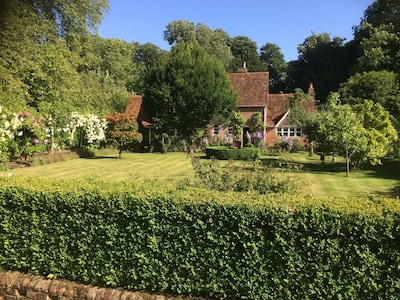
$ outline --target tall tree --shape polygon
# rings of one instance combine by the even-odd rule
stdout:
[[[288,62],[288,75],[287,82],[289,90],[299,87],[306,88],[310,82],[313,82],[317,92],[317,98],[324,103],[329,93],[338,89],[341,82],[344,82],[348,76],[349,62],[349,57],[342,38],[336,37],[331,38],[328,33],[323,33],[319,34],[313,33],[298,47],[299,56],[297,61]]]
[[[245,36],[237,36],[232,38],[230,46],[234,58],[229,69],[231,72],[235,72],[238,68],[242,67],[245,62],[246,66],[249,72],[257,72],[266,71],[267,67],[262,63],[259,57],[258,52],[257,43]]]
[[[284,56],[281,51],[281,49],[276,45],[271,43],[267,43],[260,48],[260,59],[264,64],[266,66],[269,73],[269,89],[270,93],[277,93],[283,90],[282,83],[286,75],[287,65],[285,61]]]
[[[358,73],[348,78],[346,82],[342,84],[339,90],[342,99],[350,104],[359,104],[368,99],[380,104],[395,117],[400,115],[400,87],[399,76],[393,72],[382,70],[384,71],[374,71]]]
[[[359,72],[366,71],[376,71],[385,70],[394,71],[400,74],[400,33],[398,32],[393,24],[382,24],[375,27],[369,23],[363,23],[358,29],[356,36],[356,39],[359,43],[359,50],[361,54],[358,58],[355,70]]]
[[[197,43],[182,43],[173,48],[169,55],[161,59],[153,69],[146,83],[144,94],[144,105],[151,116],[155,127],[161,132],[167,132],[171,129],[177,129],[185,138],[191,136],[198,130],[209,124],[213,117],[218,116],[224,118],[229,118],[237,103],[237,96],[231,87],[224,68],[220,62],[212,56],[208,55]]]
[[[107,0],[83,0],[75,1],[73,6],[69,2],[40,0],[34,1],[14,0],[16,1],[0,1],[0,69],[5,72],[0,75],[1,81],[7,85],[0,93],[2,103],[18,103],[14,106],[31,106],[36,109],[56,103],[62,104],[67,103],[77,103],[81,88],[79,75],[76,71],[80,57],[80,44],[81,38],[95,32],[97,24],[101,21],[101,17],[107,8]],[[57,107],[61,109],[62,105]]]
[[[371,24],[376,27],[382,24],[391,24],[395,27],[395,31],[400,32],[400,2],[397,0],[377,0],[372,3],[365,11],[363,21]]]
[[[161,57],[167,54],[168,52],[159,48],[159,47],[151,43],[147,43],[142,45],[137,45],[134,50],[133,59],[135,66],[140,75],[138,76],[136,81],[130,83],[129,90],[133,91],[137,94],[143,94],[145,83],[146,78],[151,72],[151,71]]]
[[[400,45],[400,2],[397,0],[376,0],[364,12],[364,16],[361,21],[359,26],[354,26],[354,42],[358,60],[355,72],[367,71],[372,71],[389,70],[400,74]]]
[[[229,65],[233,58],[231,50],[229,46],[230,38],[228,34],[224,30],[220,29],[213,30],[203,24],[199,23],[196,28],[196,38],[199,44],[207,53],[216,57],[224,66],[227,69]]]
[[[201,23],[195,24],[185,20],[171,21],[167,26],[167,28],[164,32],[164,39],[171,45],[175,45],[183,42],[190,43],[197,41],[200,46],[210,55],[215,56],[227,69],[233,58],[231,50],[229,46],[230,38],[228,34],[221,29],[212,30],[207,26]]]
[[[166,25],[166,29],[163,34],[164,38],[170,45],[174,45],[183,42],[191,43],[196,41],[196,25],[192,22],[184,20],[176,20],[178,21],[173,21]]]

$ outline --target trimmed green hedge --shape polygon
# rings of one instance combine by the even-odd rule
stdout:
[[[209,147],[205,149],[206,157],[208,158],[215,157],[216,159],[223,160],[231,159],[238,160],[255,160],[259,158],[260,154],[260,149],[252,147],[246,147],[238,149],[232,148],[230,148],[226,146],[212,146],[214,147]]]
[[[3,268],[61,277],[93,284],[103,284],[141,290],[203,296],[213,299],[396,299],[400,293],[400,201],[380,199],[349,199],[331,198],[317,199],[302,197],[248,193],[213,192],[197,189],[150,184],[144,185],[123,182],[110,184],[104,182],[47,180],[15,178],[0,178],[0,264]]]

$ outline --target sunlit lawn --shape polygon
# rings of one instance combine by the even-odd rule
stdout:
[[[107,180],[111,181],[124,180],[159,180],[178,181],[187,178],[191,179],[194,178],[190,158],[186,158],[186,154],[180,153],[170,153],[166,154],[154,153],[123,153],[121,159],[118,159],[118,155],[109,155],[88,159],[83,158],[64,161],[52,164],[42,165],[27,168],[15,169],[6,172],[2,172],[3,175],[22,176],[48,177],[53,178],[85,178]]]
[[[350,173],[350,177],[346,177],[345,166],[343,159],[339,158],[333,163],[330,156],[326,157],[325,164],[322,165],[317,155],[310,157],[305,152],[262,156],[262,162],[266,165],[271,166],[285,174],[294,175],[302,182],[299,192],[317,197],[336,195],[346,197],[356,197],[372,195],[380,195],[390,197],[399,197],[400,178],[399,167],[400,163],[374,167],[367,170],[354,170]],[[184,153],[169,153],[165,154],[155,153],[123,153],[122,159],[118,159],[116,153],[91,159],[76,159],[50,164],[11,170],[0,173],[3,176],[28,176],[62,178],[86,178],[112,181],[119,180],[156,180],[176,182],[186,179],[195,179],[190,158]],[[295,166],[288,171],[287,165]]]
[[[391,162],[384,165],[352,170],[349,177],[346,177],[346,166],[343,158],[339,157],[334,163],[331,156],[326,156],[324,164],[322,164],[318,155],[309,157],[307,153],[302,152],[266,157],[264,163],[280,166],[278,162],[283,161],[300,167],[300,171],[294,171],[299,177],[305,183],[302,190],[303,193],[315,196],[328,196],[335,195],[347,197],[356,197],[372,195],[380,195],[390,197],[400,197],[400,188],[400,161],[395,164]]]

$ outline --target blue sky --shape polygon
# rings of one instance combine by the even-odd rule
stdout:
[[[374,2],[373,0],[249,0],[245,1],[231,0],[131,0],[109,0],[110,9],[99,28],[100,37],[109,38],[115,38],[124,40],[128,42],[151,43],[169,51],[170,47],[163,39],[163,32],[170,21],[185,20],[195,23],[202,23],[212,29],[221,28],[232,37],[239,36],[246,36],[257,43],[258,48],[267,43],[274,43],[280,47],[286,61],[294,60],[298,58],[297,46],[313,33],[329,33],[331,37],[336,36],[344,38],[348,41],[353,39],[352,27],[359,24],[366,8]]]

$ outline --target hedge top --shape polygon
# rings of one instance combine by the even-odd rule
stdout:
[[[0,177],[0,206],[2,203],[1,194],[5,192],[22,191],[35,193],[39,195],[60,194],[70,196],[64,199],[82,198],[89,194],[97,194],[108,195],[116,201],[129,201],[129,199],[141,199],[147,201],[171,201],[181,203],[204,205],[241,206],[256,210],[274,209],[289,212],[301,210],[323,210],[345,214],[354,214],[384,216],[400,214],[400,201],[395,199],[371,197],[346,199],[337,197],[331,197],[317,198],[309,196],[280,194],[271,194],[261,195],[255,192],[240,193],[234,192],[221,192],[184,186],[184,184],[170,185],[156,181],[143,183],[126,181],[118,182],[109,182],[88,179],[82,180],[69,180],[41,178],[17,177]]]

